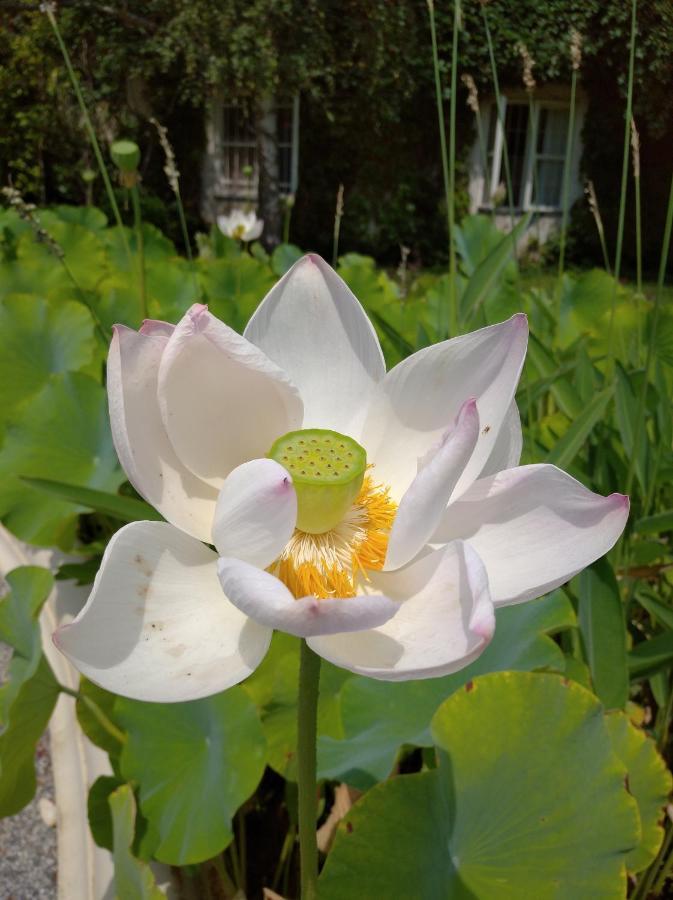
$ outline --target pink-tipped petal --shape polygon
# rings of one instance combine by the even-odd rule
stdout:
[[[246,338],[259,347],[288,374],[299,389],[304,405],[304,427],[321,427],[358,437],[372,390],[385,374],[385,365],[377,336],[362,307],[341,278],[319,257],[312,254],[299,260],[272,289],[253,315],[244,333]]]
[[[165,322],[161,320],[145,319],[139,329],[140,333],[145,335],[170,337],[175,329],[175,325]]]
[[[216,556],[211,550],[167,523],[134,522],[119,530],[110,541],[86,605],[72,623],[59,629],[53,638],[57,646],[85,676],[107,690],[134,699],[159,702],[175,702],[191,700],[217,693],[243,680],[258,666],[268,649],[272,631],[252,621],[226,599],[217,576]]]
[[[488,573],[493,599],[496,606],[513,604],[533,599],[559,586],[609,551],[621,535],[628,517],[628,499],[619,493],[604,497],[590,491],[566,473],[553,466],[541,464],[510,469],[477,481],[466,493],[448,507],[433,537],[434,542],[441,543],[459,538],[468,541],[483,560]]]
[[[418,473],[401,499],[389,537],[385,566],[386,571],[399,568],[414,558],[437,528],[450,497],[474,449],[479,436],[479,417],[474,399],[470,399],[463,404],[454,423],[442,438],[440,445],[427,454]]]
[[[402,569],[388,573],[372,573],[372,587],[401,602],[398,614],[381,626],[351,635],[336,634],[310,638],[308,642],[312,649],[332,663],[356,673],[381,680],[399,681],[443,676],[466,666],[482,653],[493,635],[495,621],[486,571],[479,557],[469,545],[457,542],[432,552]]]
[[[195,304],[184,316],[171,336],[161,361],[158,394],[163,421],[174,450],[187,468],[204,481],[219,490],[229,472],[243,462],[264,456],[278,436],[300,427],[304,410],[298,393],[285,374],[256,347],[212,315],[203,304]]]
[[[228,475],[220,492],[213,525],[214,542],[221,556],[231,556],[263,568],[269,565],[277,558],[293,534],[297,516],[297,499],[290,475],[282,466],[270,459],[257,459],[239,466]]]
[[[417,463],[441,438],[446,426],[456,415],[466,397],[476,398],[481,428],[477,443],[454,491],[454,496],[460,495],[479,474],[493,452],[502,426],[512,402],[525,356],[528,332],[526,316],[518,314],[507,321],[422,349],[403,361],[388,373],[373,396],[361,440],[376,468],[377,479],[391,486],[393,496],[399,500],[416,476]]]
[[[263,625],[301,637],[346,632],[360,631],[383,623],[395,615],[399,608],[398,603],[380,594],[364,595],[348,598],[317,599],[311,596],[295,599],[288,589],[279,579],[267,572],[242,561],[229,558],[219,558],[218,567],[221,584],[228,598],[244,613]]]
[[[122,326],[115,326],[107,364],[107,386],[112,436],[119,459],[130,481],[139,493],[170,522],[196,538],[211,542],[211,528],[218,492],[193,475],[178,458],[168,438],[160,414],[157,393],[157,380],[160,362],[168,340],[166,334],[150,329],[148,333],[139,333]]]

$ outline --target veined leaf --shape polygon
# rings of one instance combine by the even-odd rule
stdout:
[[[577,391],[567,379],[559,376],[560,364],[535,335],[529,335],[528,356],[541,377],[550,379],[550,390],[559,407],[569,418],[573,419],[580,414],[584,406]]]
[[[628,664],[631,677],[638,679],[644,678],[673,665],[673,631],[667,631],[636,645],[628,655]]]
[[[578,578],[579,612],[579,624],[596,694],[607,708],[623,708],[628,698],[629,685],[626,652],[625,626],[622,603],[617,582],[611,565],[603,558],[583,571]]]
[[[461,299],[462,318],[468,319],[474,315],[497,283],[502,270],[512,258],[513,247],[518,239],[525,231],[530,221],[531,214],[527,214],[521,219],[510,233],[504,235],[498,244],[476,268],[469,278]]]
[[[596,425],[601,420],[614,393],[614,387],[609,387],[600,392],[594,399],[573,422],[567,431],[548,455],[545,462],[556,465],[562,468],[566,468],[571,464]]]
[[[163,517],[151,506],[145,501],[93,489],[78,485],[73,485],[47,479],[23,477],[22,481],[34,487],[66,501],[83,506],[126,522],[142,520],[163,521]]]
[[[641,534],[660,534],[664,532],[673,531],[673,510],[668,510],[663,512],[637,520],[634,526],[635,531]]]

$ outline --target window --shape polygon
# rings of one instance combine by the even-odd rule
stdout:
[[[527,101],[509,101],[503,97],[500,117],[493,101],[487,111],[487,177],[483,178],[482,205],[491,207],[500,185],[505,186],[505,194],[498,196],[498,208],[507,208],[511,205],[518,210],[556,211],[561,209],[563,174],[569,118],[568,105],[557,101],[535,101],[531,107]],[[506,189],[505,147],[509,162],[513,195],[510,202]]]
[[[258,180],[257,139],[252,114],[245,106],[234,104],[223,104],[220,108],[217,193],[228,200],[235,202],[256,200],[258,191]],[[295,193],[298,180],[298,149],[299,103],[296,97],[294,101],[276,106],[279,177],[279,187],[282,194]]]

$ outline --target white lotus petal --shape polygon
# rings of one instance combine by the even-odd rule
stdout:
[[[311,596],[295,599],[289,590],[279,579],[265,571],[239,560],[230,558],[220,558],[218,565],[221,584],[229,599],[244,613],[262,624],[301,637],[313,635],[357,631],[381,624],[395,615],[399,608],[399,604],[385,596],[375,594],[344,598],[317,599]]]
[[[140,333],[146,335],[170,337],[175,329],[175,325],[162,320],[144,319],[139,331]]]
[[[271,459],[257,459],[239,466],[227,476],[218,499],[213,526],[213,536],[215,545],[222,556],[232,556],[260,567],[265,568],[277,558],[293,534],[297,516],[297,499],[290,474],[280,465]]]
[[[520,462],[523,440],[519,411],[515,400],[513,400],[503,422],[490,455],[478,478],[482,478],[500,471],[518,466]]]
[[[178,458],[167,436],[160,414],[157,396],[157,379],[161,358],[168,341],[165,331],[151,327],[146,333],[139,333],[122,326],[115,326],[107,364],[107,387],[112,435],[117,455],[130,481],[139,493],[171,523],[197,538],[209,542],[218,492],[191,473]]]
[[[272,289],[253,315],[244,333],[245,337],[258,346],[287,373],[299,389],[304,405],[304,427],[324,427],[358,438],[371,392],[385,373],[385,365],[377,336],[362,307],[341,278],[319,256],[309,255],[300,259]]]
[[[300,427],[302,416],[302,404],[297,392],[283,372],[256,347],[209,313],[205,306],[197,304],[190,309],[177,326],[166,347],[160,366],[158,395],[164,425],[177,455],[193,473],[219,490],[230,471],[243,462],[264,456],[279,435]]]
[[[380,627],[350,635],[336,634],[309,638],[308,642],[312,649],[330,662],[356,673],[382,680],[398,681],[443,676],[468,665],[486,648],[494,633],[495,619],[484,565],[470,546],[458,541],[431,553],[402,569],[388,573],[371,573],[373,587],[402,602],[396,615]]]
[[[432,541],[440,543],[458,538],[469,541],[482,559],[487,569],[494,603],[499,606],[533,599],[557,587],[610,550],[622,533],[628,517],[629,500],[624,495],[614,494],[604,497],[590,491],[566,473],[550,465],[530,465],[507,470],[477,481],[462,497],[448,507]]]
[[[269,646],[271,630],[249,619],[226,599],[217,576],[216,555],[205,546],[167,523],[133,522],[116,533],[110,542],[86,605],[72,623],[59,629],[53,637],[57,646],[85,676],[107,690],[138,700],[173,702],[191,700],[217,693],[243,680],[259,665]]]
[[[393,495],[398,501],[416,475],[417,460],[439,441],[447,425],[456,415],[463,402],[470,397],[476,398],[481,430],[475,449],[454,491],[457,497],[480,473],[492,452],[513,398],[524,359],[528,333],[526,317],[520,313],[505,322],[422,349],[397,365],[382,381],[372,400],[361,438],[369,459],[375,463],[377,479],[391,486]]]
[[[463,404],[455,422],[442,438],[442,443],[426,456],[418,473],[401,499],[390,533],[384,569],[389,570],[399,568],[414,558],[437,528],[451,495],[473,451],[479,436],[479,419],[475,400],[471,399]]]

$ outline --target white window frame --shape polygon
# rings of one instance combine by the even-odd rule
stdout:
[[[225,134],[225,110],[238,107],[236,104],[227,103],[220,94],[214,99],[211,109],[210,130],[208,136],[208,152],[214,165],[215,185],[215,194],[220,199],[235,202],[256,201],[258,195],[259,179],[257,160],[258,149],[256,139],[234,139]],[[290,181],[282,184],[280,192],[281,196],[295,193],[298,186],[299,162],[299,117],[300,107],[299,96],[297,95],[288,103],[279,103],[278,108],[292,108],[292,124],[290,141],[278,141],[278,149],[290,149]],[[247,164],[253,165],[253,172],[250,178],[235,175]],[[239,153],[245,153],[248,160],[241,165],[239,157]]]
[[[562,213],[562,197],[557,205],[533,204],[533,172],[537,159],[565,159],[565,154],[537,154],[535,147],[537,142],[539,117],[541,109],[561,109],[569,111],[569,101],[543,98],[532,101],[532,114],[529,118],[522,176],[522,184],[523,192],[522,203],[514,207],[514,211],[520,213],[531,212],[558,215]],[[480,199],[478,209],[491,211],[495,208],[507,213],[508,205],[495,207],[491,200],[485,202],[483,188],[487,177],[489,185],[488,197],[493,197],[504,177],[503,147],[505,139],[505,131],[504,127],[508,102],[514,105],[528,105],[528,99],[516,97],[509,100],[506,95],[501,95],[499,114],[496,119],[493,153],[493,158],[490,167],[490,173],[482,173],[477,186]],[[576,114],[572,140],[573,156],[573,166],[570,174],[571,180],[576,179],[576,172],[581,121],[581,117]],[[491,113],[496,101],[494,100],[481,107],[482,133],[488,141]],[[479,168],[483,169],[483,161],[479,160]],[[484,148],[488,159],[489,147]]]

